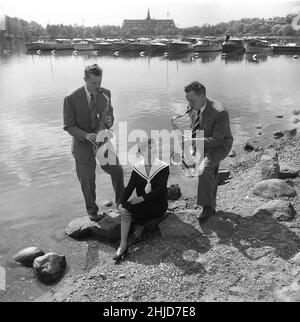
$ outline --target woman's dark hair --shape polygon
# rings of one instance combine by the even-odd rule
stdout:
[[[86,66],[84,72],[86,78],[89,78],[90,74],[91,75],[97,76],[97,77],[102,75],[103,71],[102,68],[97,65],[98,64],[94,64],[92,65]]]
[[[191,91],[193,91],[198,95],[200,96],[202,94],[206,96],[206,89],[204,85],[197,81],[193,81],[184,88],[185,92],[187,93]]]

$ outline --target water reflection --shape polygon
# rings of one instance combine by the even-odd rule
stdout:
[[[222,54],[222,59],[225,63],[226,64],[234,63],[238,63],[244,60],[245,53],[234,53],[230,54],[228,53],[226,54]]]
[[[247,62],[257,64],[259,64],[267,61],[268,57],[269,56],[273,54],[263,53],[246,53],[246,58]]]

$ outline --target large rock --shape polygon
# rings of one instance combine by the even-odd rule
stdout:
[[[71,237],[76,239],[85,238],[89,237],[92,233],[92,227],[94,223],[94,222],[90,220],[88,216],[84,216],[75,219],[69,223],[69,224],[65,230],[65,234]]]
[[[193,236],[199,236],[202,234],[198,229],[194,228],[200,226],[197,218],[196,217],[197,213],[196,209],[193,214],[187,211],[180,213],[176,212],[169,215],[166,219],[159,223],[159,227],[162,238],[168,238],[184,237],[193,238]]]
[[[93,224],[92,228],[93,234],[97,236],[98,237],[105,239],[114,240],[120,239],[121,215],[117,213],[113,212],[109,212],[105,217],[98,222]]]
[[[260,182],[255,185],[253,190],[254,194],[265,198],[289,197],[293,197],[296,195],[296,191],[283,180],[279,179],[268,179],[270,180],[265,180]]]
[[[280,170],[279,177],[281,179],[295,178],[299,176],[299,169],[289,165],[285,164],[281,164],[280,166]]]
[[[159,229],[159,223],[164,220],[165,220],[170,213],[168,212],[165,213],[165,214],[158,218],[155,218],[149,221],[144,224],[145,230],[148,232],[153,232]]]
[[[260,213],[272,215],[274,218],[280,221],[287,221],[292,219],[295,215],[295,210],[293,206],[289,201],[277,200],[272,200],[264,204],[259,207],[254,211],[253,215],[259,215]]]
[[[256,138],[252,138],[247,141],[244,145],[244,150],[248,152],[255,151],[259,151],[271,146],[275,143],[275,139],[272,139],[266,136],[261,136],[263,137]]]
[[[53,252],[51,252],[36,258],[33,263],[33,268],[34,272],[39,280],[43,283],[46,284],[52,284],[58,281],[63,275],[65,271],[66,267],[66,261],[65,256],[59,255]]]
[[[13,257],[13,261],[14,261],[23,265],[27,267],[32,267],[33,263],[35,259],[36,258],[45,254],[45,252],[40,249],[36,247],[27,247],[18,253]]]
[[[167,188],[168,190],[168,200],[178,200],[181,196],[182,195],[181,192],[180,188],[178,184],[172,184]]]
[[[278,154],[276,153],[269,154],[271,153],[267,154],[263,154],[261,157],[261,176],[262,180],[272,179],[275,178],[279,178],[279,173],[280,169],[278,159]]]

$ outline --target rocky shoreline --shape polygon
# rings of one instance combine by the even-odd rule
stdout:
[[[111,258],[115,249],[103,247],[107,243],[116,247],[118,243],[114,238],[87,236],[85,241],[93,254],[90,263],[81,274],[69,274],[53,289],[36,300],[39,301],[202,301],[300,301],[300,203],[299,199],[300,189],[300,142],[298,134],[289,135],[285,135],[267,142],[267,138],[255,139],[256,146],[249,152],[245,152],[245,146],[238,149],[220,165],[231,176],[220,182],[217,199],[217,213],[201,226],[196,218],[195,198],[182,195],[179,200],[169,202],[168,217],[159,223],[159,230],[148,231],[146,240],[130,247],[129,256],[117,266]],[[195,191],[195,179],[186,179],[185,183],[179,181],[179,186],[190,183],[190,191]],[[118,233],[114,227],[114,234]],[[99,227],[95,230],[101,232]]]

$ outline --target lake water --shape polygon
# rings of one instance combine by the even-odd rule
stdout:
[[[103,86],[111,90],[114,109],[116,119],[114,129],[118,131],[118,121],[128,121],[128,131],[135,129],[149,130],[154,129],[170,129],[170,118],[176,114],[184,112],[187,105],[184,95],[183,87],[195,79],[206,85],[208,95],[222,102],[229,110],[232,130],[236,145],[257,133],[255,126],[259,124],[266,126],[277,122],[276,114],[290,115],[292,109],[299,108],[300,96],[300,59],[294,59],[292,55],[273,55],[263,56],[243,55],[225,60],[220,53],[205,53],[195,57],[191,54],[167,57],[147,57],[120,55],[95,56],[91,53],[82,53],[76,56],[69,52],[59,52],[54,55],[49,54],[25,54],[24,50],[20,49],[7,55],[0,55],[0,132],[2,140],[0,147],[0,172],[1,190],[13,192],[17,186],[26,186],[29,190],[32,185],[40,186],[65,182],[70,179],[70,170],[73,166],[73,161],[70,155],[70,136],[62,130],[62,104],[64,96],[73,89],[82,84],[83,69],[87,64],[97,63],[104,68]]]
[[[196,57],[192,54],[166,57],[162,56],[153,57],[136,55],[126,56],[101,55],[96,56],[91,53],[81,53],[76,56],[69,52],[62,52],[54,54],[27,54],[21,45],[7,55],[0,51],[0,196],[1,200],[0,221],[0,265],[6,266],[8,283],[12,286],[7,298],[19,300],[30,294],[40,295],[44,290],[32,286],[32,272],[10,268],[9,264],[5,264],[17,250],[27,246],[37,245],[43,249],[64,253],[72,270],[85,268],[92,255],[90,245],[75,243],[64,238],[63,230],[70,220],[85,213],[83,200],[74,169],[74,161],[70,153],[71,137],[62,129],[63,123],[62,105],[64,96],[73,89],[83,84],[83,68],[89,64],[97,63],[104,68],[103,86],[111,90],[115,117],[114,131],[118,133],[118,122],[127,121],[128,130],[137,129],[148,131],[152,129],[171,129],[170,120],[175,114],[184,112],[187,106],[183,89],[185,85],[194,80],[198,80],[206,86],[208,96],[220,101],[226,106],[229,111],[235,146],[243,143],[250,137],[257,135],[256,125],[262,125],[265,132],[284,126],[292,126],[292,110],[300,108],[300,59],[296,59],[291,55],[245,55],[224,59],[220,53],[202,54]],[[114,196],[108,175],[98,170],[97,179],[97,192],[98,202]],[[25,275],[28,280],[22,287],[16,281]],[[283,114],[283,119],[276,118],[276,114]]]

